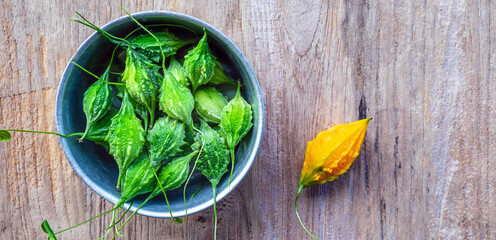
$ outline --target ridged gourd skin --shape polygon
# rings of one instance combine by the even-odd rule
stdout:
[[[109,144],[109,153],[113,155],[119,169],[119,175],[117,183],[118,190],[126,170],[142,151],[145,141],[145,131],[141,124],[141,122],[136,116],[132,105],[127,94],[125,94],[119,112],[112,118],[108,136],[107,136],[106,140]]]
[[[173,75],[176,80],[184,86],[190,88],[188,87],[192,84],[191,83],[183,66],[178,62],[174,56],[171,56],[169,66],[167,70]]]
[[[175,119],[168,117],[162,117],[157,120],[152,129],[148,131],[146,137],[148,145],[148,150],[152,164],[150,165],[153,166],[160,165],[163,161],[175,156],[179,153],[184,151],[180,148],[186,144],[184,140],[185,136],[185,124]]]
[[[162,193],[162,187],[164,191],[173,190],[179,188],[186,180],[188,176],[190,169],[189,163],[198,153],[198,151],[194,151],[189,154],[185,156],[175,158],[170,161],[164,166],[160,170],[158,174],[158,178],[161,184],[159,185],[157,184],[151,194],[152,197]]]
[[[200,86],[208,83],[212,78],[214,74],[215,62],[216,58],[211,52],[207,40],[207,34],[204,28],[204,34],[196,47],[190,50],[184,58],[184,63],[183,65],[193,86],[193,93]]]
[[[140,104],[139,104],[131,98],[129,98],[129,100],[131,103],[133,107],[136,114],[143,120],[144,124],[144,128],[145,130],[148,129],[149,119],[149,113],[146,107]],[[115,95],[119,98],[122,99],[127,91],[125,86],[116,86],[117,90],[118,88],[118,93]]]
[[[199,116],[205,121],[218,124],[220,121],[222,111],[228,103],[227,99],[214,87],[201,87],[194,93],[195,105],[195,109]]]
[[[113,91],[110,85],[103,81],[99,80],[90,85],[83,95],[83,111],[86,117],[86,128],[81,140],[86,137],[95,122],[104,117],[109,110],[112,105],[113,101]],[[102,79],[108,79],[108,71],[102,75]]]
[[[131,48],[145,55],[156,62],[160,62],[159,61],[161,57],[160,48],[161,47],[165,57],[168,57],[176,54],[177,50],[189,44],[194,43],[197,39],[192,38],[190,39],[186,39],[180,38],[176,36],[168,30],[162,30],[162,31],[154,33],[155,37],[159,40],[160,44],[151,35],[146,33],[142,34],[132,37],[129,41],[131,44]]]
[[[235,148],[241,140],[241,139],[245,137],[253,126],[252,119],[253,119],[251,105],[247,103],[241,95],[239,82],[238,84],[235,97],[229,101],[222,111],[221,118],[219,126],[226,139],[227,145],[229,149],[231,158],[231,170],[229,180],[229,185],[230,185],[235,163]]]
[[[197,161],[197,168],[201,171],[202,175],[206,177],[210,182],[212,186],[212,190],[214,203],[213,207],[214,209],[214,239],[216,239],[217,225],[216,200],[216,187],[219,183],[223,175],[228,171],[228,167],[230,160],[229,156],[229,152],[225,144],[225,140],[214,130],[205,122],[205,121],[201,121],[201,125],[200,130],[203,134],[204,143],[203,147],[203,151],[201,152]]]
[[[229,149],[233,150],[245,135],[246,136],[249,131],[253,125],[252,121],[253,117],[251,105],[247,103],[241,95],[240,90],[240,85],[238,85],[235,97],[225,106],[221,114],[221,120],[219,125],[223,132],[225,136]]]
[[[173,118],[181,121],[185,123],[191,129],[195,128],[193,126],[192,112],[194,108],[194,98],[190,90],[177,82],[173,75],[166,70],[164,73],[164,78],[160,89],[159,104],[160,110],[164,111],[167,115]]]
[[[305,154],[305,159],[302,170],[297,192],[294,203],[295,212],[300,224],[309,236],[316,240],[320,239],[314,235],[307,229],[299,215],[297,205],[298,199],[302,189],[310,186],[322,184],[336,179],[341,175],[348,171],[351,165],[359,154],[361,146],[363,142],[370,118],[357,121],[351,123],[336,125],[325,131],[319,133],[314,140],[308,142]]]
[[[215,66],[213,75],[211,79],[208,83],[210,85],[228,84],[232,85],[236,85],[236,84],[225,72],[223,67],[221,63],[216,60],[215,62]]]
[[[160,165],[153,166],[151,160],[149,156],[146,152],[142,152],[131,165],[127,168],[126,173],[122,182],[121,196],[120,200],[116,204],[117,206],[126,202],[141,194],[150,193],[154,188],[156,184],[156,179],[153,171],[158,171]]]
[[[118,110],[115,108],[111,107],[104,117],[96,121],[90,128],[85,138],[86,139],[94,142],[103,146],[107,148],[109,148],[109,144],[106,142],[106,138],[108,134],[111,123],[111,119],[117,114]]]
[[[308,142],[305,154],[305,159],[302,170],[299,184],[304,187],[321,184],[334,180],[347,171],[358,155],[371,117],[351,123],[336,125],[325,131],[319,133],[315,139]]]
[[[203,150],[200,154],[197,164],[197,168],[212,184],[216,186],[220,181],[223,175],[228,171],[227,168],[230,162],[228,149],[224,143],[224,139],[204,121],[201,121],[201,125],[200,130],[203,134],[205,140],[204,143]]]
[[[122,74],[122,81],[125,83],[126,89],[131,98],[139,104],[143,106],[148,110],[151,121],[149,122],[153,123],[155,114],[156,99],[158,91],[157,87],[154,83],[156,76],[152,69],[144,63],[148,61],[139,53],[130,49],[126,50],[126,59],[124,72]]]

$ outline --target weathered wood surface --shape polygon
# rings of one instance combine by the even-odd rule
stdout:
[[[373,117],[360,155],[348,173],[334,182],[304,190],[300,198],[299,209],[308,227],[323,239],[496,239],[496,136],[496,4],[492,1],[394,1],[317,1],[313,0],[193,1],[127,1],[122,3],[129,11],[168,10],[186,13],[204,20],[225,33],[241,48],[252,64],[261,84],[266,110],[266,123],[263,143],[257,161],[248,176],[236,190],[218,204],[219,220],[219,239],[309,239],[300,226],[292,208],[307,141],[329,126],[368,117]],[[100,25],[123,15],[114,1],[24,1],[5,0],[0,3],[0,128],[55,130],[54,107],[57,86],[64,68],[75,50],[93,31],[69,20],[78,11]],[[0,143],[0,239],[44,239],[39,224],[47,218],[55,229],[61,229],[111,208],[110,204],[89,189],[72,170],[61,150],[57,137],[16,133],[10,143]],[[178,226],[166,220],[137,216],[124,231],[125,239],[210,239],[213,232],[213,210],[209,209],[192,216],[188,222]],[[95,239],[102,233],[110,216],[60,235],[61,239]]]

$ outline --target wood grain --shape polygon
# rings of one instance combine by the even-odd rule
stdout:
[[[21,1],[5,0],[0,3],[0,127],[55,131],[54,119],[56,88],[66,64],[77,48],[93,31],[68,20],[78,11],[99,25],[124,15],[116,6],[118,2],[131,12],[151,10],[170,10],[192,15],[208,22],[231,38],[247,56],[259,79],[265,102],[266,121],[263,144],[256,162],[248,176],[236,190],[218,204],[219,220],[218,239],[309,239],[299,224],[294,213],[293,204],[306,145],[317,133],[333,125],[373,116],[360,156],[347,174],[331,183],[305,189],[300,197],[299,207],[303,220],[314,233],[323,239],[496,239],[496,172],[493,167],[496,156],[496,12],[495,1],[418,1],[368,1],[358,0],[324,1],[311,0],[193,1],[76,1]],[[39,224],[47,218],[55,229],[62,229],[109,209],[113,206],[91,191],[73,171],[62,152],[57,137],[16,133],[10,143],[0,143],[0,239],[44,239]],[[136,216],[123,232],[125,239],[211,239],[213,232],[213,210],[208,209],[192,216],[186,224],[176,225],[167,220]],[[111,218],[105,217],[89,224],[61,234],[61,239],[97,239]]]

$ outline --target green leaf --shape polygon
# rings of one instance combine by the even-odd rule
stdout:
[[[167,71],[164,72],[164,77],[160,91],[160,99],[159,103],[160,109],[166,113],[171,117],[179,120],[187,124],[191,128],[193,128],[193,122],[191,114],[194,108],[194,99],[189,89],[178,83],[172,74]]]
[[[85,92],[83,96],[83,110],[86,116],[86,127],[85,132],[81,138],[81,140],[85,138],[95,122],[104,117],[110,108],[112,104],[113,100],[113,92],[111,86],[107,83],[103,81],[98,80],[89,87]],[[109,76],[109,72],[105,71],[101,78],[108,82]]]
[[[191,84],[188,78],[185,70],[182,65],[178,62],[174,56],[171,56],[168,70],[174,77],[179,83],[186,87],[189,87]]]
[[[10,141],[11,137],[11,136],[10,132],[4,130],[0,130],[0,142],[6,142]]]
[[[198,158],[197,167],[201,172],[213,185],[217,185],[220,181],[221,177],[228,171],[227,168],[230,161],[229,157],[229,153],[224,143],[224,140],[220,137],[218,133],[211,128],[205,121],[201,121],[201,126],[200,131],[203,133],[205,141],[203,148],[203,150]]]
[[[203,85],[209,82],[214,74],[215,62],[215,56],[213,56],[208,46],[206,30],[204,28],[204,35],[196,47],[189,51],[187,55],[184,58],[184,67],[193,86],[193,92],[201,85]]]
[[[147,109],[150,115],[151,124],[153,124],[155,113],[155,106],[158,89],[153,85],[157,85],[158,83],[154,84],[154,78],[156,78],[156,74],[154,69],[146,64],[146,61],[143,56],[139,53],[135,51],[128,49],[126,53],[126,66],[124,71],[122,80],[126,85],[127,91],[133,100]]]
[[[153,171],[157,171],[159,169],[160,165],[153,166],[151,160],[149,156],[146,152],[142,152],[138,157],[129,167],[126,171],[122,184],[121,199],[115,204],[118,206],[141,194],[147,193],[152,191],[156,184],[156,180]]]
[[[216,123],[220,123],[221,114],[223,109],[228,103],[227,99],[218,91],[213,87],[201,87],[196,91],[194,95],[195,103],[195,107],[196,111],[201,118],[208,122]]]
[[[127,93],[124,96],[119,112],[112,118],[109,133],[106,139],[110,146],[109,153],[113,155],[119,168],[119,176],[117,184],[117,188],[118,188],[128,167],[138,156],[142,151],[145,141],[145,131],[142,126],[140,121],[136,116],[134,110]]]
[[[174,222],[177,224],[182,224],[183,222],[183,220],[179,218],[174,218]]]
[[[252,114],[251,105],[246,102],[241,95],[240,90],[240,84],[238,83],[237,91],[235,96],[224,108],[221,115],[221,120],[219,125],[226,140],[229,149],[231,153],[232,164],[231,169],[230,179],[231,179],[235,161],[235,157],[234,150],[236,146],[241,140],[249,131],[253,125],[252,122]]]
[[[164,167],[163,166],[158,174],[158,178],[164,191],[172,190],[180,187],[186,180],[188,176],[190,170],[189,163],[198,153],[198,151],[195,151],[185,156],[175,158],[167,163]],[[162,189],[160,187],[158,183],[150,196],[155,196],[161,193]]]
[[[225,84],[236,85],[236,83],[225,73],[221,64],[217,61],[215,61],[215,64],[214,73],[211,79],[208,83],[209,84],[214,85]]]
[[[57,237],[56,239],[55,234],[51,228],[48,222],[46,221],[48,220],[44,220],[41,225],[42,230],[47,234],[47,240],[57,240]]]
[[[177,37],[166,29],[159,32],[154,32],[154,34],[157,38],[159,40],[160,44],[151,35],[147,34],[141,34],[134,37],[129,40],[133,49],[145,55],[156,62],[159,62],[161,55],[159,46],[161,46],[165,57],[171,56],[176,54],[177,50],[184,46],[195,42],[198,39],[183,39]]]
[[[153,166],[160,165],[161,161],[165,160],[176,155],[178,153],[182,151],[181,148],[185,143],[184,139],[185,137],[185,124],[174,119],[167,117],[163,117],[158,119],[152,129],[148,131],[146,138],[148,143],[148,147],[150,154],[151,161]]]

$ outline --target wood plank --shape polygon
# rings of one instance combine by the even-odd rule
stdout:
[[[265,100],[266,122],[263,142],[256,162],[245,180],[227,197],[218,203],[219,222],[218,239],[309,239],[294,214],[293,205],[307,141],[329,126],[368,117],[373,117],[360,155],[348,173],[331,183],[305,189],[300,197],[299,211],[308,228],[323,239],[496,239],[496,173],[492,167],[496,154],[496,110],[496,61],[496,4],[491,1],[365,1],[265,0],[243,1],[147,1],[121,2],[131,12],[151,10],[169,10],[188,14],[206,21],[229,36],[244,52],[258,76]],[[69,20],[78,11],[99,26],[125,14],[112,1],[86,2],[62,1],[28,2],[6,0],[1,3],[0,20],[2,37],[0,41],[0,128],[18,128],[55,131],[54,115],[56,90],[66,64],[77,48],[93,31]],[[43,219],[48,219],[54,229],[63,229],[113,207],[90,189],[78,177],[67,162],[56,137],[15,132],[12,142],[0,144],[0,200],[0,239],[44,239],[39,225]],[[158,219],[136,216],[122,232],[127,239],[211,239],[213,232],[213,210],[209,209],[191,216],[187,223],[178,226],[166,219]],[[108,216],[59,235],[63,239],[97,239],[111,220]]]

